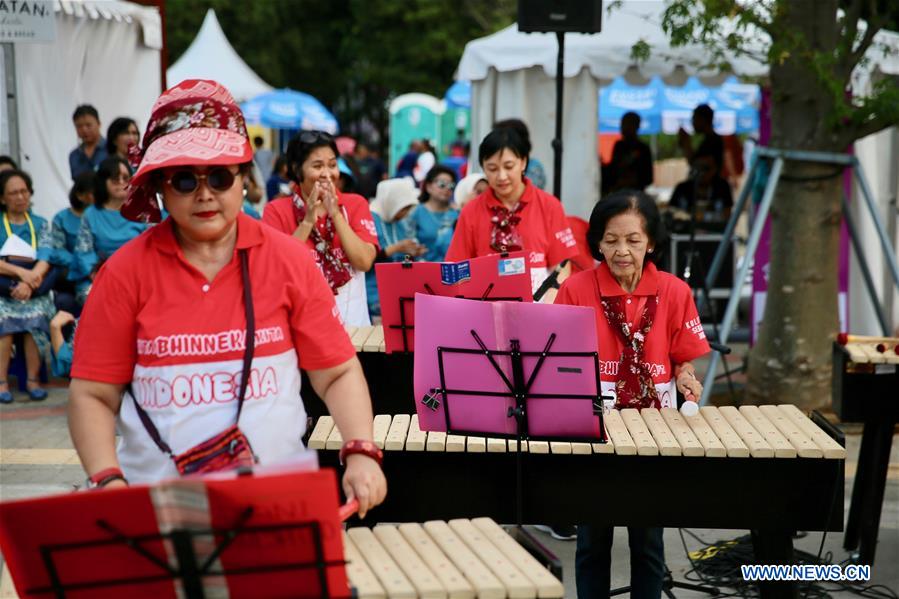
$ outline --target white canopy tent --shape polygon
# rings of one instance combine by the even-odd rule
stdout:
[[[76,105],[87,103],[93,105],[99,110],[104,136],[106,125],[116,117],[127,116],[136,119],[142,128],[147,120],[151,106],[160,92],[162,33],[159,10],[119,0],[57,0],[54,4],[56,19],[56,40],[51,43],[16,43],[14,51],[15,90],[5,89],[6,73],[0,78],[3,98],[14,92],[18,118],[3,129],[3,152],[9,152],[9,129],[14,127],[18,130],[20,167],[32,175],[35,191],[33,206],[36,213],[49,219],[61,208],[68,206],[68,190],[72,186],[67,155],[79,143],[71,118]],[[4,125],[7,112],[4,104]]]
[[[243,60],[234,49],[223,32],[213,9],[208,9],[198,34],[185,52],[167,71],[167,84],[172,86],[186,79],[198,78],[215,80],[226,86],[239,103],[275,89],[259,77]]]
[[[598,87],[621,75],[631,83],[644,83],[657,74],[668,84],[680,85],[692,74],[706,84],[717,85],[728,75],[763,78],[768,75],[768,65],[745,57],[733,58],[730,73],[697,68],[708,59],[708,51],[698,46],[672,48],[661,26],[665,0],[625,0],[618,6],[604,13],[601,34],[569,34],[565,35],[562,200],[567,213],[587,218],[598,197],[599,173],[596,149]],[[534,156],[544,164],[548,182],[553,180],[553,154],[551,145],[555,126],[555,79],[558,47],[555,34],[521,33],[514,24],[496,33],[467,43],[455,78],[472,81],[471,128],[473,170],[477,168],[477,146],[496,120],[515,117],[523,119],[530,127]],[[896,242],[897,214],[889,203],[897,188],[897,135],[885,133],[860,141],[857,152]],[[853,73],[853,88],[863,94],[876,77],[899,75],[899,34],[882,30],[875,38],[875,46],[867,53],[867,64]],[[869,261],[874,272],[883,272],[882,252],[870,230],[870,218],[862,214],[857,201],[853,205]],[[867,300],[859,295],[849,314],[852,331],[878,333]],[[639,62],[632,58],[632,46],[639,40],[651,46],[650,58]],[[764,56],[770,39],[760,31],[753,41],[757,55]],[[891,302],[895,320],[899,318],[899,297]]]

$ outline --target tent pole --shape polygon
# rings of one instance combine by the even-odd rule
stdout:
[[[8,129],[9,153],[18,164],[22,165],[19,135],[19,122],[16,78],[15,55],[15,45],[11,43],[2,43],[3,53],[5,81],[6,103]]]
[[[555,126],[555,136],[552,143],[554,153],[553,186],[553,195],[557,198],[561,200],[561,180],[562,162],[562,118],[563,96],[564,72],[564,40],[565,33],[560,31],[556,33],[558,44],[558,48],[556,74],[556,103]]]

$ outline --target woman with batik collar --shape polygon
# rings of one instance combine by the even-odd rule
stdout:
[[[530,144],[514,128],[499,128],[486,135],[479,148],[479,161],[489,187],[486,191],[464,206],[460,215],[445,260],[454,262],[492,254],[523,250],[527,252],[533,291],[537,290],[548,275],[550,269],[577,255],[576,243],[566,219],[561,201],[537,188],[524,176],[529,161]]]
[[[343,322],[348,325],[365,326],[371,325],[366,295],[365,273],[371,269],[378,251],[378,238],[368,202],[360,195],[338,192],[337,185],[340,175],[338,160],[339,154],[334,138],[328,133],[317,131],[303,131],[291,140],[287,148],[288,173],[294,184],[293,196],[278,198],[267,205],[263,217],[264,222],[293,237],[310,248],[317,264],[334,296]]]
[[[69,425],[74,445],[93,485],[112,488],[134,483],[153,483],[166,478],[289,461],[303,451],[302,440],[307,422],[301,394],[301,367],[329,410],[345,442],[340,457],[345,466],[343,489],[348,499],[358,499],[361,515],[384,500],[386,484],[380,465],[382,454],[372,440],[373,419],[369,394],[355,351],[337,315],[334,299],[306,247],[242,213],[243,185],[253,159],[242,113],[228,90],[212,80],[186,80],[163,93],[156,101],[122,214],[132,220],[159,222],[163,206],[169,215],[162,223],[122,246],[99,270],[78,325],[71,373]]]
[[[677,391],[689,401],[695,401],[701,396],[702,386],[696,377],[693,361],[710,351],[689,286],[671,274],[660,272],[653,262],[664,239],[660,216],[654,201],[645,193],[637,191],[619,191],[601,200],[592,211],[587,236],[589,247],[599,267],[572,275],[562,286],[554,303],[591,307],[595,309],[602,393],[615,399],[614,409],[677,407]],[[576,572],[578,596],[585,599],[608,598],[610,591],[610,570],[613,527],[578,525],[577,532]],[[631,596],[642,599],[655,599],[661,596],[665,567],[662,528],[628,527],[631,562]]]

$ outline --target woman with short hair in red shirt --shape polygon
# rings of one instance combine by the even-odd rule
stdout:
[[[677,407],[676,390],[692,402],[701,396],[702,386],[696,377],[692,361],[707,353],[709,349],[689,286],[671,274],[660,272],[653,262],[665,235],[655,201],[643,192],[629,190],[612,193],[597,204],[591,215],[587,237],[591,252],[600,263],[596,268],[572,275],[561,287],[555,303],[595,308],[602,394],[615,397],[615,408]],[[609,597],[613,527],[579,525],[577,533],[576,572],[578,596],[591,599]],[[661,596],[665,567],[662,528],[628,528],[631,557],[631,597],[656,598]]]
[[[513,128],[497,128],[486,136],[479,146],[479,161],[488,183],[488,189],[464,207],[457,222],[456,230],[445,259],[452,262],[498,253],[523,250],[527,252],[532,282],[532,290],[536,291],[549,274],[549,269],[578,254],[576,242],[568,225],[561,202],[553,196],[539,189],[525,177],[530,151],[530,142],[524,139]]]
[[[296,239],[309,247],[334,296],[342,319],[346,325],[367,326],[371,324],[368,307],[364,274],[372,268],[379,248],[376,228],[367,200],[360,195],[338,192],[337,185],[340,175],[338,160],[339,154],[333,135],[319,131],[302,131],[291,140],[287,149],[288,175],[294,183],[294,194],[269,202],[263,214],[263,222]]]
[[[337,316],[333,296],[305,247],[242,213],[243,187],[253,156],[241,111],[226,88],[209,80],[187,80],[164,92],[155,103],[141,150],[141,158],[121,213],[129,219],[159,222],[163,206],[170,217],[120,248],[99,270],[76,332],[68,411],[70,432],[83,465],[94,485],[112,488],[129,482],[152,483],[168,477],[285,461],[302,451],[306,417],[300,393],[300,368],[307,370],[313,387],[324,400],[346,442],[342,451],[346,466],[342,487],[349,498],[358,498],[361,514],[383,501],[387,486],[379,464],[381,454],[372,441],[373,418],[367,387],[354,350]]]

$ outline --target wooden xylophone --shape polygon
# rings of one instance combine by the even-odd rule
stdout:
[[[894,429],[899,419],[899,338],[850,336],[841,334],[833,348],[832,397],[834,410],[843,422],[864,422],[863,433],[843,547],[850,551],[858,550],[859,562],[872,565],[874,560]]]
[[[346,330],[357,352],[368,386],[374,408],[377,413],[406,413],[414,411],[413,370],[413,353],[385,353],[384,331],[381,325],[360,327],[347,326]],[[322,401],[313,390],[308,378],[304,373],[303,384],[303,398],[307,413],[311,418],[327,415],[327,409]]]
[[[816,413],[814,422],[792,405],[773,406],[703,407],[697,415],[687,418],[672,408],[612,411],[605,419],[609,440],[606,444],[530,440],[522,443],[521,522],[529,523],[751,529],[759,563],[791,563],[793,531],[842,531],[845,451],[840,433]],[[487,516],[498,522],[517,522],[517,441],[421,431],[416,416],[402,415],[375,417],[375,441],[385,449],[384,468],[389,488],[387,500],[367,516],[365,521],[402,522]],[[343,442],[330,417],[318,418],[308,440],[308,447],[318,449],[321,465],[338,467],[337,451]]]
[[[564,596],[563,584],[490,518],[482,518],[427,522],[423,524],[379,525],[371,529],[363,527],[350,528],[343,537],[349,583],[358,599],[395,598],[502,598],[509,597],[534,598],[560,598]]]

